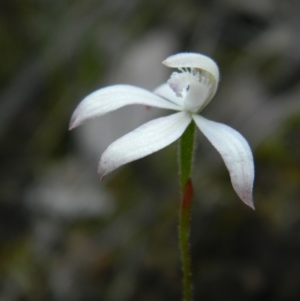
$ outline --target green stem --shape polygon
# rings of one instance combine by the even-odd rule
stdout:
[[[182,194],[188,181],[191,177],[192,166],[194,147],[195,127],[195,123],[192,121],[185,131],[180,140],[180,145],[179,156],[180,160],[179,164],[180,172],[180,184],[181,192]]]
[[[193,188],[191,178],[192,165],[194,148],[195,126],[194,122],[191,122],[181,138],[180,143],[180,176],[181,196],[181,200],[179,216],[179,242],[181,254],[182,267],[183,275],[183,293],[184,301],[192,301],[192,292],[191,269],[190,248],[190,244],[189,240],[190,232],[191,207],[193,194]]]

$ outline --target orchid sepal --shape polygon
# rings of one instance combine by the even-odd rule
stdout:
[[[165,117],[161,117],[148,122],[139,127],[110,144],[101,156],[98,167],[98,172],[100,179],[101,179],[109,173],[119,167],[125,164],[147,156],[169,145],[178,139],[183,133],[191,121],[192,119],[190,115],[185,112],[180,112]]]
[[[254,168],[252,152],[245,138],[238,132],[232,128],[224,124],[209,120],[199,115],[193,115],[193,118],[197,126],[220,154],[229,172],[233,188],[244,203],[255,210],[252,195],[254,176]]]

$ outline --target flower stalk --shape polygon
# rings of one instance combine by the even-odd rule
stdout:
[[[193,188],[192,184],[191,177],[193,158],[194,145],[195,131],[195,125],[193,121],[188,127],[184,133],[180,140],[180,148],[179,153],[180,163],[179,161],[180,169],[181,202],[180,204],[179,217],[179,243],[181,255],[181,259],[183,278],[183,301],[192,301],[192,290],[191,269],[190,246],[190,229],[191,213],[191,209],[193,194]]]

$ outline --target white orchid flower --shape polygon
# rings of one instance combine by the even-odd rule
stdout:
[[[169,116],[158,118],[146,123],[115,141],[105,150],[100,159],[98,170],[101,179],[115,169],[127,163],[147,156],[171,144],[181,136],[193,119],[197,126],[221,155],[230,174],[232,184],[234,189],[243,202],[254,209],[252,197],[252,191],[254,176],[254,166],[252,152],[247,142],[243,136],[229,126],[206,119],[199,114],[213,97],[217,89],[219,78],[219,71],[215,62],[207,56],[194,53],[180,53],[167,58],[162,64],[172,68],[178,68],[180,72],[173,72],[168,82],[157,88],[153,93],[140,88],[128,85],[115,85],[97,90],[83,99],[74,112],[70,124],[70,129],[75,128],[87,120],[107,113],[127,105],[138,104],[179,111]]]

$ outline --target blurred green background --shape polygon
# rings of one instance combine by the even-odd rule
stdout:
[[[97,174],[97,162],[102,152],[112,141],[153,117],[168,114],[168,111],[131,106],[94,120],[71,132],[67,130],[72,111],[83,97],[100,87],[117,83],[128,83],[152,90],[167,79],[172,71],[160,64],[166,57],[177,52],[189,51],[207,54],[218,62],[222,75],[217,95],[202,114],[207,118],[228,124],[242,133],[253,149],[256,168],[254,195],[256,211],[247,208],[234,193],[227,171],[219,155],[199,132],[193,179],[195,187],[191,238],[195,300],[300,300],[300,44],[299,29],[300,2],[296,0],[202,0],[126,0],[1,0],[0,5],[0,236],[0,301],[50,300],[81,301],[181,300],[181,277],[177,235],[177,219],[179,203],[179,184],[177,166],[177,144],[120,168],[100,183]]]

